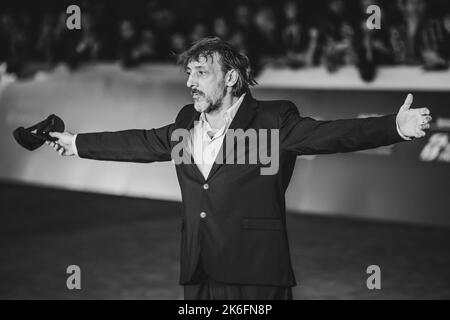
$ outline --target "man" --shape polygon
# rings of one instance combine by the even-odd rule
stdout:
[[[248,88],[256,83],[251,76],[248,59],[219,38],[208,38],[198,41],[178,58],[188,74],[187,85],[191,90],[194,103],[184,106],[173,123],[157,129],[79,134],[52,133],[58,140],[50,145],[62,155],[67,156],[76,154],[81,158],[118,161],[146,162],[175,160],[184,206],[184,216],[182,220],[181,265],[180,283],[184,285],[185,299],[292,299],[291,287],[297,284],[291,266],[285,219],[285,195],[298,155],[348,152],[387,145],[409,139],[423,137],[431,119],[428,108],[410,109],[413,95],[409,95],[397,115],[359,119],[320,121],[300,116],[296,106],[290,101],[256,101]],[[279,168],[271,174],[262,174],[261,163],[244,163],[224,161],[229,153],[223,150],[229,134],[238,128],[245,132],[271,130],[278,134],[270,142],[271,156],[277,158]],[[250,144],[237,151],[247,157],[255,147]],[[179,150],[187,150],[188,156],[179,161]],[[177,138],[180,131],[188,133],[183,141]],[[179,149],[181,141],[187,148]],[[264,147],[258,140],[257,149]]]

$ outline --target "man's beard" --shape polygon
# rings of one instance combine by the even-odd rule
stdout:
[[[220,107],[222,103],[222,99],[220,99],[220,100],[213,104],[214,103],[210,103],[206,110],[203,112],[208,113],[209,113],[216,110]]]
[[[226,92],[226,88],[224,88],[223,93],[221,98],[214,102],[207,98],[205,94],[203,92],[196,90],[191,90],[191,94],[197,93],[202,99],[201,101],[195,100],[194,101],[194,106],[197,112],[200,112],[209,113],[218,109],[219,109],[222,104],[223,98],[224,97]],[[205,108],[201,105],[205,105],[203,104],[207,104],[207,107]]]
[[[205,101],[194,101],[194,106],[197,112],[200,112],[209,113],[213,111],[218,109],[220,106],[220,104],[214,104],[210,102],[203,100]],[[205,109],[204,105],[207,104],[207,105]]]

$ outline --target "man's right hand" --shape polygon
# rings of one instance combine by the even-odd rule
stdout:
[[[74,135],[68,132],[62,132],[64,133],[56,132],[50,132],[49,134],[50,136],[58,139],[58,140],[54,142],[50,141],[46,141],[46,144],[50,145],[56,151],[62,156],[70,156],[75,155],[75,151],[73,147],[72,142]]]

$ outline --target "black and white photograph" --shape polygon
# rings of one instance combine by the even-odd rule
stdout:
[[[174,314],[187,318],[213,318],[218,315],[271,316],[273,300],[450,300],[450,2],[446,0],[128,0],[42,0],[38,1],[2,0],[0,12],[0,300],[178,300]],[[231,300],[220,309],[196,306],[199,300]]]

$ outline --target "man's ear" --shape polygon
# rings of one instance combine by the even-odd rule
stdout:
[[[236,71],[237,70],[231,69],[233,70],[228,71],[225,77],[225,82],[226,86],[232,87],[236,84],[238,79],[238,75]]]

